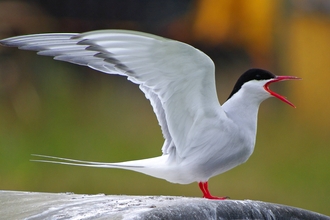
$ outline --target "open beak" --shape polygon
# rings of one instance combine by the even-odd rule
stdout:
[[[286,97],[280,95],[274,92],[269,89],[269,85],[275,82],[277,82],[287,80],[300,80],[301,78],[293,76],[277,76],[272,80],[271,80],[264,85],[264,89],[268,92],[273,96],[288,104],[293,107],[296,108],[291,102],[286,99]]]

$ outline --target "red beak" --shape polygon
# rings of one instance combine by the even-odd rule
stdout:
[[[301,78],[293,76],[278,76],[271,80],[264,85],[264,89],[268,92],[273,96],[288,104],[293,107],[296,108],[293,104],[284,97],[274,92],[269,89],[269,85],[272,83],[287,80],[300,80]]]

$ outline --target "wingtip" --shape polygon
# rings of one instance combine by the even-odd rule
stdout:
[[[7,37],[6,39],[4,39],[0,40],[0,45],[3,46],[12,47],[13,46],[8,39]]]

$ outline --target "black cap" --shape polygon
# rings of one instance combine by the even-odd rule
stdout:
[[[237,81],[232,91],[227,100],[231,98],[236,92],[238,92],[243,85],[245,83],[252,80],[266,80],[271,79],[276,77],[275,75],[268,71],[261,69],[250,69],[243,73]]]

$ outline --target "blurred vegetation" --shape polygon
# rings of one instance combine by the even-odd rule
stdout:
[[[85,1],[79,1],[79,9],[73,17],[73,8],[65,5],[64,1],[42,1],[27,4],[22,1],[0,1],[0,38],[21,34],[58,31],[77,32],[109,28],[133,29],[155,33],[190,43],[203,50],[213,58],[217,67],[217,84],[220,103],[224,102],[239,74],[251,67],[266,68],[279,75],[294,75],[302,77],[303,81],[282,83],[272,89],[288,96],[298,109],[294,109],[274,99],[268,100],[261,105],[256,150],[247,163],[210,180],[210,190],[214,195],[229,196],[233,199],[252,199],[284,204],[303,208],[329,215],[330,197],[330,148],[329,123],[330,103],[328,99],[329,85],[330,19],[326,1],[319,0],[289,1],[229,1],[223,0],[185,1],[186,5],[175,11],[175,1],[168,1],[174,5],[166,7],[160,3],[155,5],[143,0],[145,11],[134,14],[129,6],[117,5],[118,1],[106,1],[121,12],[115,17],[107,18],[105,13],[100,13],[103,17],[96,19],[97,14],[83,17],[85,11],[107,10],[107,5],[96,4],[97,10]],[[201,196],[197,184],[177,185],[130,171],[75,167],[29,162],[33,153],[93,161],[113,162],[159,156],[163,140],[159,126],[151,107],[138,87],[122,77],[103,74],[86,68],[56,61],[46,57],[37,56],[30,52],[0,47],[0,189],[52,192],[96,193],[142,195],[166,195]],[[154,7],[163,8],[162,17],[152,20],[156,13],[146,13]],[[61,2],[58,7],[51,7],[56,2]],[[121,14],[133,16],[120,17]]]

